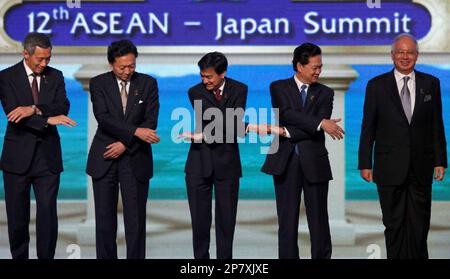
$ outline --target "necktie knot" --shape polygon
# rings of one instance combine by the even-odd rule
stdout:
[[[39,98],[38,93],[39,95],[39,92],[37,80],[37,75],[34,73],[31,74],[31,75],[33,78],[31,85],[31,88],[33,101],[35,105],[38,104]]]
[[[222,98],[221,93],[221,89],[219,88],[220,89],[216,89],[215,88],[214,93],[216,100],[220,102],[221,98]]]
[[[307,95],[306,90],[308,86],[305,84],[304,83],[301,87],[301,92],[300,90],[301,95],[302,105],[304,106],[306,102]]]
[[[406,94],[410,95],[410,94],[408,86],[408,82],[410,78],[409,76],[404,76],[403,79],[404,82],[403,87],[401,91],[402,96],[403,95]]]
[[[406,76],[403,78],[404,82],[404,86],[407,86],[407,84],[410,78],[409,76]]]
[[[127,83],[126,81],[122,81],[120,82],[121,86],[121,90],[120,93],[123,109],[123,113],[125,114],[127,103],[127,97],[128,95],[126,87]]]
[[[409,123],[411,123],[412,114],[411,97],[409,89],[407,84],[410,78],[409,76],[406,76],[403,78],[404,82],[403,87],[401,91],[401,97],[400,95],[402,105],[406,116]]]

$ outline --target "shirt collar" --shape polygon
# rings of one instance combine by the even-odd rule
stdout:
[[[33,72],[26,63],[25,59],[23,59],[23,62],[27,76],[29,76],[33,74]]]
[[[407,76],[411,79],[409,80],[415,81],[415,71],[413,71],[407,75],[405,75],[401,73],[396,69],[394,69],[394,75],[397,82],[398,82],[404,78],[406,76]]]
[[[120,84],[124,81],[116,77],[116,79],[119,85],[122,85]],[[126,81],[125,80],[127,87],[130,83],[130,80]]]
[[[223,93],[226,81],[225,78],[222,84],[219,88],[220,92],[220,95],[224,94]],[[215,90],[212,90],[213,94],[215,93]]]
[[[296,86],[300,89],[298,90],[301,90],[301,88],[303,85],[307,85],[306,86],[305,90],[307,91],[310,85],[302,82],[297,78],[297,75],[294,75],[294,79],[296,84],[298,85]]]
[[[221,95],[223,93],[226,81],[225,78],[223,82],[223,83],[219,89],[220,89]]]

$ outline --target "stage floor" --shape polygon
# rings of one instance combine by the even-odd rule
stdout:
[[[188,259],[193,257],[190,218],[187,200],[149,200],[147,208],[147,259]],[[272,259],[277,258],[277,223],[275,205],[274,200],[240,200],[239,204],[234,246],[234,258],[241,259],[251,258],[262,259]],[[347,221],[354,226],[356,237],[354,245],[334,245],[332,258],[367,258],[374,255],[374,250],[367,252],[368,247],[380,247],[381,258],[386,258],[384,245],[383,228],[381,221],[381,214],[378,202],[370,201],[359,202],[351,201],[346,204]],[[92,223],[83,223],[86,218],[85,201],[64,201],[59,203],[59,236],[56,254],[56,258],[66,258],[75,256],[72,251],[66,252],[70,244],[79,244],[80,257],[84,259],[95,258],[95,248],[93,244],[94,230]],[[433,202],[431,228],[428,240],[430,258],[443,258],[450,259],[450,202]],[[0,201],[0,258],[10,258],[7,233],[5,203]],[[299,241],[300,253],[302,258],[310,258],[310,249],[305,216],[302,207]],[[32,207],[30,231],[31,235],[30,250],[30,258],[36,258],[35,245],[34,212],[34,204]],[[123,225],[119,227],[118,252],[120,259],[125,257],[125,242],[123,232]],[[211,233],[211,256],[215,258],[214,224]],[[78,243],[77,236],[78,231],[85,231],[79,239],[84,239],[84,243]],[[119,216],[119,224],[123,223],[121,214]]]

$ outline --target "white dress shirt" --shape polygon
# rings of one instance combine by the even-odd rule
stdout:
[[[32,87],[32,83],[34,78],[32,74],[33,74],[33,72],[28,66],[25,61],[24,59],[23,62],[26,72],[30,85],[30,87]],[[38,87],[38,91],[40,91],[40,87],[41,77],[40,75],[36,75],[36,78]]]
[[[294,75],[294,80],[298,88],[298,89],[300,93],[302,89],[301,89],[303,85],[304,85],[308,86],[305,88],[306,95],[308,92],[308,90],[310,85],[302,82],[298,79],[296,75]],[[286,133],[286,137],[289,138],[291,138],[290,134],[286,127],[284,127]],[[317,131],[320,131],[321,127],[321,123],[320,122],[318,128],[317,126]],[[300,99],[299,100],[300,102]]]
[[[401,92],[404,85],[404,80],[402,79],[406,76],[410,78],[407,85],[410,93],[411,107],[411,111],[413,114],[415,105],[416,87],[415,72],[413,71],[407,75],[401,73],[395,69],[394,72],[395,79],[397,84],[398,93],[401,98]]]
[[[119,92],[121,91],[122,87],[121,83],[124,81],[116,77],[117,83],[118,81]],[[126,90],[127,94],[129,94],[129,90],[131,82],[130,81],[126,81]]]
[[[220,96],[224,95],[223,94],[226,80],[224,79],[223,83],[219,88],[220,92]],[[213,89],[213,94],[215,94],[215,92]]]

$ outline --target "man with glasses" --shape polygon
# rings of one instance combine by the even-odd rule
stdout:
[[[414,70],[419,53],[417,41],[410,34],[401,34],[395,38],[392,46],[391,55],[394,65],[394,70],[371,79],[367,84],[359,150],[359,168],[363,179],[369,182],[374,181],[377,185],[385,230],[385,238],[388,258],[428,258],[427,237],[430,225],[432,181],[433,177],[437,181],[443,180],[447,163],[446,142],[443,123],[440,85],[439,78]]]

